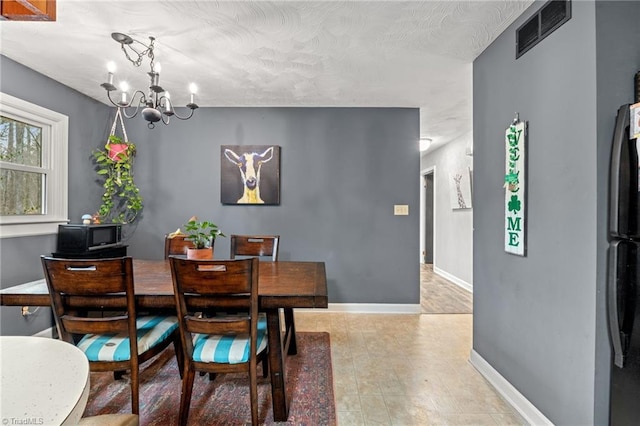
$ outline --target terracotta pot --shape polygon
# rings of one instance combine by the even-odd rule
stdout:
[[[187,248],[187,259],[193,259],[200,260],[213,259],[213,247],[200,249],[192,248]]]
[[[109,158],[113,161],[121,161],[127,158],[127,152],[128,144],[109,144]]]

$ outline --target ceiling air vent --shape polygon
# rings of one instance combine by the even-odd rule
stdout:
[[[516,59],[521,56],[571,18],[571,0],[550,0],[544,5],[527,21],[516,30]]]

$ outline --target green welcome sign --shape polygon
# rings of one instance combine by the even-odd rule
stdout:
[[[516,255],[525,256],[526,248],[526,183],[525,162],[526,122],[519,121],[518,117],[505,131],[505,162],[506,166],[504,183],[505,193],[505,251]]]

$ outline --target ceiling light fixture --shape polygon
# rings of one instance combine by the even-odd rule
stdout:
[[[432,143],[432,139],[430,138],[420,138],[419,143],[419,148],[420,152],[423,152],[429,149]]]
[[[119,44],[127,59],[136,67],[140,66],[145,57],[150,58],[150,72],[146,73],[150,76],[150,83],[147,95],[142,90],[135,90],[128,101],[128,85],[125,81],[120,83],[121,98],[115,102],[111,94],[118,89],[114,84],[115,63],[111,62],[107,65],[108,71],[108,77],[107,82],[100,84],[107,92],[109,100],[115,107],[121,107],[126,118],[134,118],[142,106],[142,117],[148,121],[148,128],[153,129],[157,121],[162,121],[165,125],[169,124],[170,118],[174,116],[181,120],[187,120],[192,117],[194,112],[199,106],[193,102],[197,88],[194,83],[190,83],[190,102],[185,106],[190,109],[189,115],[184,117],[177,114],[170,99],[170,94],[159,85],[159,80],[161,67],[159,63],[155,64],[154,47],[155,37],[149,37],[150,41],[148,45],[136,40],[125,34],[115,32],[110,35]],[[130,107],[136,107],[132,114],[128,114],[125,110]],[[136,44],[143,47],[140,51],[135,48]],[[140,95],[138,102],[134,100]]]

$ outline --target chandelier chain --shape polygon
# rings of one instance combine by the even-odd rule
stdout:
[[[136,42],[140,44],[146,48],[146,49],[141,52],[139,52],[133,47],[129,44],[121,43],[121,49],[124,53],[126,58],[136,67],[140,66],[145,56],[150,58],[150,66],[153,73],[154,67],[154,55],[153,51],[155,38],[150,36],[150,42],[149,46],[147,46],[141,42],[134,40]],[[138,56],[135,60],[131,58],[125,46],[128,46],[130,50],[134,52]]]

